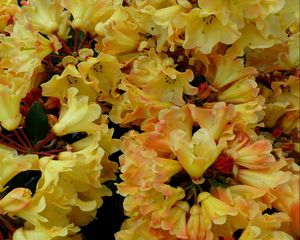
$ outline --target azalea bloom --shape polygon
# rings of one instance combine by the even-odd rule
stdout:
[[[299,136],[300,122],[299,95],[299,0],[213,0],[209,1],[119,0],[38,0],[24,1],[0,0],[0,239],[17,240],[77,240],[95,238],[113,238],[120,240],[268,240],[277,239],[290,240],[299,238]]]
[[[185,39],[183,43],[183,48],[189,49],[197,47],[205,54],[211,53],[213,47],[217,45],[220,42],[227,44],[231,44],[235,42],[241,35],[236,25],[228,18],[229,14],[229,11],[224,11],[220,6],[219,10],[214,8],[214,3],[203,6],[201,2],[199,2],[199,8],[195,8],[190,12],[186,14],[182,15],[183,20],[185,29]]]
[[[96,119],[100,117],[101,109],[99,105],[93,104],[88,104],[88,96],[77,96],[78,90],[72,87],[68,89],[68,101],[66,105],[62,108],[60,117],[57,122],[53,127],[53,131],[58,135],[63,135],[74,132],[78,132],[82,130],[88,132],[100,130],[105,130],[105,127],[97,124],[93,123]],[[79,122],[86,124],[84,125],[78,125]]]

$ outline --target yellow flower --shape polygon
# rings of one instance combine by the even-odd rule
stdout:
[[[189,237],[190,240],[200,240],[204,239],[209,240],[213,239],[213,233],[209,230],[209,226],[206,226],[204,220],[203,211],[201,207],[197,204],[195,205],[193,205],[190,210],[190,216],[187,223],[187,229]]]
[[[89,82],[92,82],[96,92],[100,95],[101,99],[105,99],[110,98],[110,95],[116,95],[115,91],[120,80],[121,76],[120,65],[116,57],[106,54],[100,53],[97,58],[90,57],[85,61],[78,64],[79,71],[85,79],[89,79]]]
[[[288,69],[297,68],[300,64],[300,53],[299,55],[300,45],[299,43],[300,39],[300,33],[298,32],[290,37],[287,42],[287,46],[288,48],[287,52],[280,51],[279,59],[278,61],[280,66],[285,67],[283,68]]]
[[[289,103],[287,102],[284,103],[280,102],[274,102],[276,103],[271,103],[267,104],[265,112],[266,112],[264,120],[265,126],[271,128],[269,127],[274,127],[278,119],[285,114],[288,110]]]
[[[230,103],[244,103],[249,101],[254,100],[257,95],[259,90],[255,81],[255,77],[257,73],[256,69],[252,67],[244,67],[243,61],[232,56],[225,56],[217,55],[212,58],[213,65],[208,70],[207,77],[208,81],[213,87],[217,89],[217,96],[220,101],[224,101]]]
[[[274,45],[275,41],[273,38],[269,38],[263,35],[256,27],[255,23],[249,22],[247,22],[245,27],[244,28],[240,30],[241,34],[241,37],[230,46],[227,51],[226,54],[236,56],[243,56],[245,52],[244,50],[248,47],[252,50],[252,49],[261,48],[268,48]]]
[[[167,103],[161,102],[157,100],[152,96],[150,96],[142,91],[142,90],[127,82],[126,82],[119,88],[126,92],[118,97],[114,102],[111,110],[109,116],[112,121],[117,124],[122,124],[133,123],[142,125],[146,124],[146,120],[149,121],[157,116],[158,112],[162,109],[170,107],[172,103]]]
[[[266,108],[265,103],[265,98],[260,95],[253,100],[254,101],[250,101],[243,103],[234,105],[234,109],[237,114],[238,118],[239,118],[244,122],[247,124],[256,124],[260,122],[264,119],[265,115],[264,109]]]
[[[183,99],[183,93],[189,95],[194,95],[197,93],[197,89],[189,84],[193,79],[193,72],[189,69],[184,72],[180,72],[175,69],[174,63],[172,59],[167,57],[163,55],[159,56],[159,55],[155,53],[154,49],[150,49],[148,56],[142,56],[138,58],[134,62],[133,67],[128,78],[130,82],[139,87],[147,94],[153,97],[159,101],[166,102],[173,102],[171,103],[182,106],[185,103]]]
[[[69,30],[68,20],[69,16],[69,12],[63,11],[63,7],[61,6],[60,1],[54,0],[47,0],[45,1],[37,0],[30,1],[30,6],[23,6],[22,11],[28,16],[26,16],[32,24],[34,28],[35,28],[40,32],[46,34],[52,34],[56,33],[63,39],[67,38]]]
[[[300,221],[299,212],[300,209],[299,204],[300,206],[299,199],[299,176],[297,175],[292,175],[290,180],[285,184],[282,184],[278,186],[274,189],[273,193],[276,197],[277,198],[273,204],[275,208],[280,210],[289,214],[291,219],[292,232],[298,237],[300,236],[299,231],[299,225]]]
[[[169,216],[165,217],[162,221],[161,225],[163,230],[169,230],[170,234],[174,235],[179,238],[183,239],[187,239],[188,238],[186,222],[186,216],[189,211],[189,205],[187,202],[183,201],[178,201],[175,205],[171,210]]]
[[[59,239],[57,238],[70,239],[66,237],[69,233],[74,234],[80,230],[78,227],[74,227],[73,223],[68,225],[63,227],[58,227],[46,228],[42,226],[39,226],[31,230],[31,229],[28,230],[24,228],[21,228],[17,229],[13,236],[13,239],[18,240],[42,240],[40,239],[46,240]]]
[[[68,171],[72,171],[72,167],[76,164],[72,160],[66,161],[56,161],[52,160],[52,157],[44,157],[40,159],[39,160],[39,168],[42,172],[42,175],[39,181],[37,186],[39,191],[41,191],[52,192],[56,186],[59,180],[59,177],[60,173]]]
[[[5,75],[4,77],[1,73],[1,77],[7,78],[7,80],[10,80],[11,87],[6,85],[1,84],[2,79],[0,82],[0,123],[5,129],[10,130],[17,128],[22,118],[21,114],[20,113],[20,104],[21,100],[26,94],[29,86],[28,83],[21,79],[13,78],[12,77],[14,76],[8,76],[8,79]]]
[[[31,200],[31,194],[32,194],[30,190],[25,188],[16,188],[14,189],[4,196],[4,198],[0,199],[0,213],[7,213],[12,214],[16,213],[27,206]]]
[[[179,162],[192,178],[196,180],[199,180],[208,167],[213,164],[213,163],[224,148],[224,144],[216,144],[213,138],[207,129],[203,128],[194,133],[192,140],[188,138],[185,133],[181,130],[175,130],[171,132],[170,139],[170,145],[172,149],[177,157]]]
[[[122,225],[121,230],[115,234],[115,239],[118,240],[141,240],[145,239],[150,240],[159,240],[160,238],[150,230],[150,222],[147,218],[146,220],[141,219],[137,220],[129,218],[124,221]]]
[[[222,201],[214,197],[207,192],[203,192],[199,194],[198,198],[198,202],[201,203],[203,214],[205,224],[206,223],[212,222],[215,224],[220,225],[225,223],[226,221],[227,216],[235,216],[238,214],[238,210],[234,208]]]
[[[16,150],[8,148],[2,145],[0,145],[0,192],[4,191],[5,187],[4,187],[7,183],[10,180],[19,173],[30,169],[38,159],[37,155],[30,154],[24,155],[18,155]]]
[[[41,36],[43,35],[31,28],[29,28],[30,24],[22,11],[16,15],[16,20],[13,28],[9,30],[10,35],[6,36],[4,35],[0,36],[0,48],[1,66],[5,68],[9,68],[10,72],[17,73],[22,73],[26,78],[30,79],[36,70],[37,71],[41,66],[41,60],[54,51],[56,54],[61,47],[61,44],[58,39],[55,35],[50,35],[47,37]]]
[[[86,32],[95,33],[95,27],[98,22],[104,21],[113,14],[114,10],[114,5],[120,7],[120,2],[113,3],[109,0],[93,0],[88,2],[81,0],[72,1],[68,0],[61,1],[61,5],[71,13],[73,17],[71,24],[73,28],[82,30]]]
[[[68,88],[73,87],[78,88],[79,94],[88,96],[90,101],[94,101],[97,97],[97,89],[98,81],[94,79],[92,81],[88,81],[77,69],[73,64],[68,64],[61,75],[55,75],[48,81],[42,84],[41,85],[43,92],[43,96],[47,96],[56,97],[62,100],[67,96]]]
[[[225,102],[219,102],[214,104],[208,108],[200,108],[193,105],[188,105],[191,112],[192,118],[201,128],[206,128],[208,132],[212,135],[214,140],[221,139],[219,138],[224,137],[227,139],[232,139],[234,136],[232,132],[232,124],[228,124],[233,120],[235,116],[234,107],[231,105],[226,106]]]
[[[182,31],[181,29],[177,28],[177,21],[180,21],[180,18],[177,17],[183,14],[186,10],[183,5],[181,6],[178,0],[178,4],[160,9],[154,11],[152,15],[153,21],[156,24],[150,29],[153,31],[146,31],[149,32],[157,38],[157,45],[156,50],[161,51],[167,42],[170,46],[171,50],[175,49],[176,43],[180,45],[182,41],[179,37]]]
[[[19,9],[15,1],[11,0],[5,0],[0,2],[0,32],[3,32],[7,25],[9,25],[9,22],[15,15],[19,10]]]
[[[155,119],[155,122],[149,122],[147,127],[143,128],[146,130],[151,132],[147,134],[139,136],[143,139],[144,146],[148,148],[152,148],[159,152],[171,152],[170,145],[169,146],[170,140],[170,135],[172,131],[176,129],[179,130],[183,130],[186,134],[189,139],[192,137],[192,131],[191,131],[193,124],[193,120],[190,113],[188,108],[185,106],[181,107],[173,106],[168,109],[162,109],[158,115],[158,119]]]
[[[104,25],[104,29],[99,32],[104,32],[104,37],[102,41],[103,46],[101,48],[104,53],[115,55],[119,54],[123,54],[130,53],[134,51],[138,48],[139,42],[139,32],[136,24],[133,20],[129,18],[128,14],[121,8],[121,10],[115,12],[121,16],[112,16],[110,20]]]
[[[96,120],[100,117],[101,112],[101,108],[98,104],[94,103],[88,104],[88,96],[76,96],[78,92],[77,88],[72,87],[68,89],[68,101],[66,105],[63,105],[60,114],[58,121],[53,127],[52,129],[55,134],[59,136],[64,135],[71,133],[84,131],[83,132],[90,133],[94,131],[99,131],[107,129],[104,125],[99,125],[92,122]]]
[[[203,54],[207,54],[211,52],[213,47],[217,45],[219,42],[227,44],[231,44],[235,42],[241,35],[236,25],[228,19],[228,11],[227,11],[221,7],[217,9],[212,9],[211,6],[202,6],[203,3],[199,3],[199,8],[195,8],[187,14],[182,14],[182,19],[185,29],[185,39],[182,46],[186,49],[190,49],[198,47]],[[211,5],[216,4],[216,1],[210,1],[205,4]],[[222,2],[221,4],[217,6],[222,6]]]
[[[267,170],[255,170],[257,171],[245,169],[240,169],[238,175],[238,180],[244,184],[260,188],[261,189],[266,191],[266,192],[276,187],[281,184],[288,182],[290,178],[290,172],[279,171],[275,171],[271,172]]]
[[[258,239],[256,238],[260,235],[261,231],[258,227],[252,226],[250,226],[246,228],[243,232],[240,238],[238,239],[241,240],[249,240]]]
[[[29,223],[36,226],[39,225],[40,225],[48,221],[48,220],[42,213],[46,208],[46,204],[45,197],[40,195],[41,194],[34,193],[36,194],[32,196],[31,200],[27,205],[27,206],[17,212],[11,215],[15,215],[25,220]]]
[[[234,159],[236,164],[250,169],[268,169],[275,161],[275,157],[271,154],[272,148],[272,144],[265,139],[259,140],[254,141],[256,142],[251,142],[250,138],[245,134],[239,133],[236,137],[232,142],[228,144],[229,146],[224,152],[230,156]]]

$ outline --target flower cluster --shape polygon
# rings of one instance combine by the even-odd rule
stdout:
[[[299,1],[295,0],[197,0],[88,0],[38,0],[22,1],[19,6],[15,0],[1,0],[0,5],[0,239],[26,240],[39,239],[48,240],[55,239],[78,240],[84,238],[81,228],[96,219],[97,211],[108,197],[113,200],[117,193],[124,198],[123,209],[127,218],[114,236],[118,240],[165,240],[179,239],[202,240],[265,240],[278,239],[291,240],[300,238],[299,202],[300,112]],[[113,181],[118,191],[111,190]]]

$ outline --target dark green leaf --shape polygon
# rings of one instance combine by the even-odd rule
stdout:
[[[34,145],[40,140],[42,140],[47,134],[49,130],[49,127],[47,115],[44,109],[40,106],[38,102],[34,102],[29,111],[26,119],[26,123],[25,130],[28,136]]]

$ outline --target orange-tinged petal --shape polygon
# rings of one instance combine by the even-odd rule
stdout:
[[[280,171],[269,172],[265,170],[260,170],[255,171],[255,170],[240,169],[238,175],[238,179],[244,184],[260,188],[260,189],[268,191],[270,188],[274,188],[279,185],[283,183],[286,183],[290,178],[290,172],[286,172]]]
[[[206,221],[211,221],[215,224],[220,225],[225,223],[226,221],[227,215],[231,216],[235,216],[237,215],[239,211],[222,201],[214,197],[207,192],[203,192],[198,195],[198,202],[202,204],[201,205],[203,210],[203,214],[205,215]]]
[[[189,206],[187,202],[183,201],[180,201],[176,203],[175,207],[171,209],[170,215],[162,220],[162,229],[167,230],[173,235],[174,235],[179,238],[184,239],[188,239],[187,229],[186,222],[186,214],[187,214],[189,210]]]

